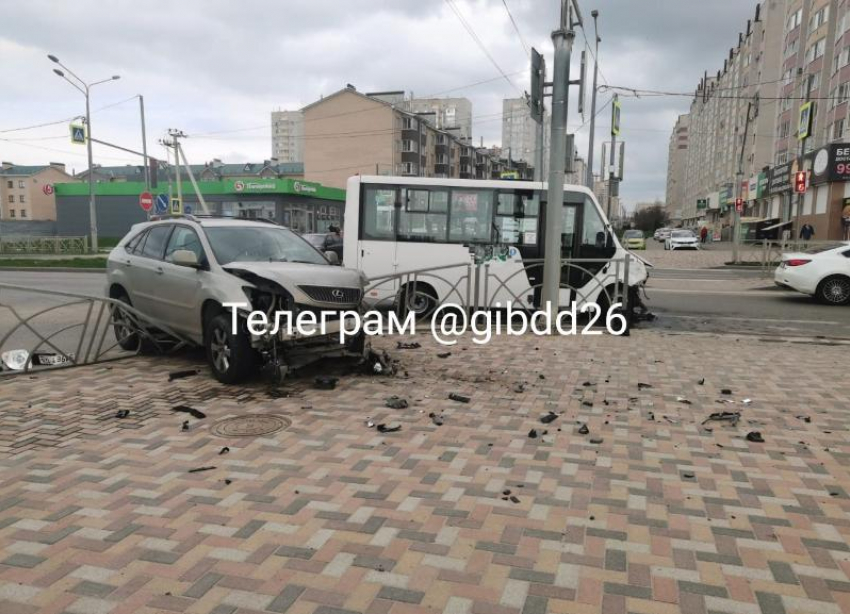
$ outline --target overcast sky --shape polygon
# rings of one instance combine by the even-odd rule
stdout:
[[[257,161],[270,157],[270,110],[296,109],[352,83],[361,91],[406,90],[420,96],[439,93],[467,97],[473,102],[473,136],[495,145],[501,140],[501,100],[529,87],[528,59],[502,0],[453,0],[512,84],[500,77],[498,70],[466,32],[446,0],[149,0],[73,0],[4,0],[0,47],[4,78],[0,99],[0,159],[24,165],[60,160],[79,172],[86,167],[85,147],[69,144],[67,122],[19,132],[11,129],[61,120],[84,112],[83,96],[55,74],[46,54],[52,53],[82,78],[93,82],[117,74],[122,78],[93,88],[93,137],[134,149],[141,148],[138,100],[128,98],[141,93],[145,98],[149,154],[164,157],[158,142],[168,128],[178,128],[193,136],[184,145],[191,162],[200,163],[216,157],[230,162]],[[716,72],[755,10],[756,0],[580,0],[589,42],[593,41],[591,9],[600,10],[600,67],[606,83],[638,88],[693,91],[704,71]],[[664,198],[668,137],[678,114],[688,111],[688,98],[622,98],[623,137],[627,143],[626,177],[620,191],[628,206],[646,199]],[[557,23],[560,0],[506,0],[525,42],[547,54],[551,79],[551,32]],[[139,162],[137,157],[95,145],[95,162],[105,165]],[[607,109],[599,114],[597,144],[608,137],[611,116]],[[579,149],[586,156],[587,125],[576,133]],[[583,123],[572,101],[569,124],[574,130]],[[586,44],[579,30],[576,39],[576,52]],[[610,93],[600,92],[599,105],[608,101]]]

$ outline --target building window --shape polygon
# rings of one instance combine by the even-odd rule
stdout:
[[[802,18],[802,8],[801,8],[791,15],[789,17],[786,24],[786,30],[790,32],[798,26],[800,25]]]
[[[834,125],[833,140],[839,140],[843,137],[845,124],[845,119],[843,118],[836,121]]]
[[[24,180],[19,180],[18,182],[18,186],[21,190],[22,189],[25,187],[25,183]]]
[[[10,218],[15,218],[16,216],[16,212],[14,209],[10,209]]]
[[[810,22],[810,33],[812,33],[828,21],[829,15],[829,5],[826,5],[820,10],[811,17]]]
[[[27,213],[25,209],[21,209],[20,212],[20,216],[21,218],[25,218],[27,217]]]
[[[416,141],[408,140],[402,140],[402,152],[409,153],[415,153],[419,151],[419,145]]]
[[[824,55],[826,43],[826,39],[824,36],[811,46],[808,49],[806,55],[806,65],[821,57]]]
[[[7,187],[10,189],[14,187],[14,185],[13,181],[9,180],[8,182],[7,180]]]
[[[19,197],[19,202],[23,204],[25,201],[25,196],[24,194],[20,194]]]
[[[14,195],[10,194],[8,198],[10,204],[15,202],[14,197]]]

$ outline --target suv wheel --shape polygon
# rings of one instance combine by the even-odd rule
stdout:
[[[205,345],[208,361],[216,379],[225,384],[234,384],[243,381],[252,371],[256,361],[256,354],[251,346],[246,332],[240,330],[235,334],[231,327],[231,317],[226,314],[220,314],[213,317],[205,328]]]
[[[147,339],[134,332],[133,317],[119,306],[114,306],[112,314],[113,330],[116,340],[121,349],[127,351],[145,353],[152,353],[155,349],[154,345]],[[118,301],[132,307],[132,304],[127,294],[123,292],[114,298]]]
[[[839,275],[834,275],[823,280],[818,286],[815,296],[818,301],[824,304],[831,305],[843,305],[850,304],[850,278]]]

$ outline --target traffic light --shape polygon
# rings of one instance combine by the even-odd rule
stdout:
[[[794,182],[795,188],[795,192],[799,194],[805,194],[807,187],[807,171],[799,171],[795,173],[795,178]]]

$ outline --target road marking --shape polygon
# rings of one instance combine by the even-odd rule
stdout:
[[[657,315],[664,318],[699,320],[726,320],[754,322],[763,322],[793,324],[810,324],[839,325],[846,326],[846,324],[841,322],[817,320],[818,321],[806,320],[796,320],[768,318],[756,318],[721,316],[714,316],[709,314],[702,316],[680,315],[667,314],[660,311]]]

